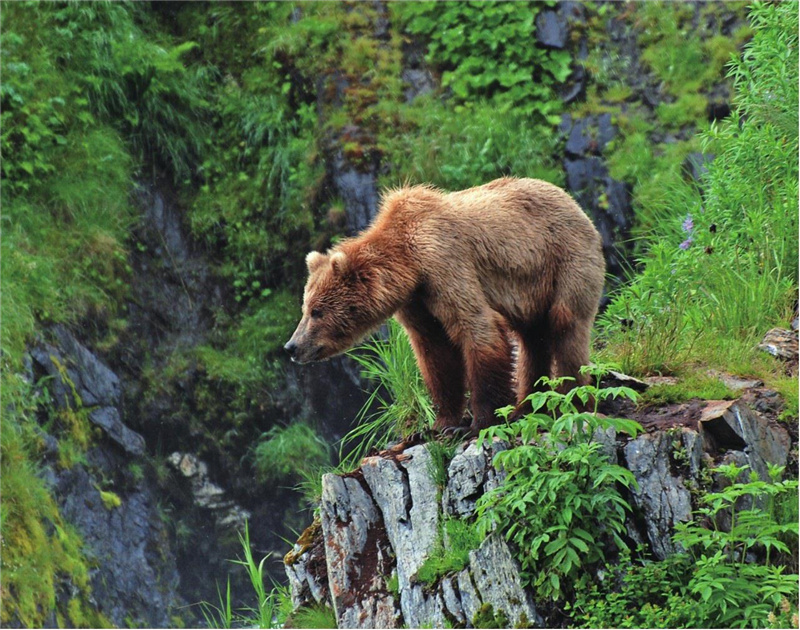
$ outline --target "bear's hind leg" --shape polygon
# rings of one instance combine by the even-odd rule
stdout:
[[[543,390],[543,385],[537,383],[540,378],[552,376],[552,358],[550,332],[547,324],[540,319],[533,324],[517,331],[519,340],[518,357],[516,371],[517,414],[526,413],[528,405],[521,405],[526,397],[535,391]]]
[[[580,368],[590,362],[590,332],[591,324],[573,317],[569,309],[557,307],[551,310],[551,324],[553,344],[553,354],[556,364],[556,376],[565,376],[575,378],[574,382],[566,382],[559,390],[566,393],[576,385],[586,385],[589,381],[589,377],[580,373]]]
[[[420,303],[410,303],[396,313],[395,317],[407,332],[424,381],[430,393],[436,409],[436,419],[433,430],[441,432],[447,429],[461,426],[465,404],[465,369],[461,351],[448,337],[441,323]]]

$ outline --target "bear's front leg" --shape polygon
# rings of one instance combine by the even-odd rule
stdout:
[[[499,314],[492,312],[489,316],[485,317],[477,335],[472,333],[467,334],[463,348],[467,373],[467,379],[471,394],[471,406],[473,413],[473,419],[470,429],[475,436],[481,430],[498,423],[496,409],[512,404],[515,400],[512,384],[512,350],[509,327]]]
[[[461,351],[449,338],[442,325],[420,301],[414,301],[403,307],[394,316],[407,332],[424,381],[428,389],[436,409],[436,419],[433,429],[437,432],[442,432],[448,429],[461,426],[465,404],[465,369]]]

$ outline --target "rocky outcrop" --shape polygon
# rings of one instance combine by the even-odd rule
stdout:
[[[477,498],[503,483],[504,474],[492,465],[493,456],[509,446],[497,441],[478,448],[474,440],[462,444],[446,467],[446,481],[438,488],[434,451],[427,444],[389,450],[363,459],[361,467],[349,476],[325,475],[319,519],[303,534],[285,560],[294,606],[326,605],[334,608],[340,627],[471,627],[488,610],[514,627],[542,626],[546,619],[523,582],[513,549],[498,532],[491,534],[470,552],[467,566],[438,576],[434,583],[419,580],[420,570],[443,541],[442,524],[449,519],[473,519]],[[627,497],[633,509],[626,524],[630,544],[645,544],[657,559],[682,550],[671,541],[675,525],[690,519],[702,493],[718,487],[717,465],[733,462],[748,466],[763,479],[769,478],[768,465],[785,465],[790,457],[791,437],[774,419],[771,391],[750,388],[739,401],[696,401],[633,414],[646,430],[635,439],[607,430],[595,434],[609,458],[630,470],[637,482]],[[617,382],[630,379],[617,374]],[[637,389],[647,385],[636,380]]]
[[[90,566],[93,605],[118,626],[134,624],[149,627],[167,627],[170,623],[170,616],[182,602],[178,594],[179,576],[168,530],[159,510],[157,486],[143,473],[145,465],[145,439],[124,423],[121,407],[122,388],[118,376],[66,328],[56,325],[49,332],[46,338],[31,348],[31,380],[47,390],[57,413],[69,413],[82,416],[101,430],[81,459],[70,466],[59,460],[60,438],[42,431],[45,448],[44,477],[58,503],[62,517],[78,531],[84,544],[83,552]],[[69,600],[69,592],[59,593]]]

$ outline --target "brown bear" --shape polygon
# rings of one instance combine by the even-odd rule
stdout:
[[[590,333],[603,288],[605,268],[600,236],[589,219],[567,192],[547,182],[531,179],[502,178],[464,191],[446,193],[428,186],[407,187],[387,192],[372,225],[358,236],[341,242],[325,254],[313,251],[306,257],[309,275],[304,295],[302,320],[285,348],[298,363],[323,360],[346,351],[392,315],[406,330],[438,413],[434,430],[442,431],[461,426],[467,388],[471,391],[472,433],[495,423],[495,409],[514,402],[513,384],[516,380],[516,402],[521,403],[541,376],[568,376],[585,383],[578,369],[589,361]],[[517,341],[516,379],[512,378],[512,342]]]

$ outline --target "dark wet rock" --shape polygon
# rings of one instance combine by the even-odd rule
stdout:
[[[732,450],[743,451],[751,470],[755,471],[763,481],[769,480],[768,465],[786,466],[792,441],[786,430],[775,422],[770,422],[748,406],[738,401],[719,401],[710,403],[704,410],[699,422],[700,431],[704,441],[705,450],[716,453]]]
[[[633,473],[638,485],[631,490],[635,506],[643,516],[645,522],[646,534],[654,555],[660,560],[677,550],[670,538],[675,524],[691,520],[691,496],[681,476],[673,475],[670,464],[670,458],[673,448],[671,436],[664,431],[652,434],[644,434],[628,443],[624,449],[626,466]]]
[[[170,617],[182,603],[177,596],[179,578],[167,530],[159,515],[155,490],[146,482],[131,491],[112,488],[119,498],[120,506],[105,504],[99,489],[125,462],[118,455],[95,448],[89,455],[89,462],[93,469],[103,471],[101,480],[82,466],[59,472],[54,490],[63,517],[75,527],[84,541],[84,552],[93,567],[90,571],[92,593],[98,609],[118,626],[169,627],[172,623]]]
[[[559,97],[566,105],[579,100],[585,96],[587,84],[587,74],[583,64],[573,64],[571,73],[564,83],[559,88]]]
[[[708,166],[716,157],[712,154],[707,154],[696,152],[687,155],[682,165],[682,168],[685,175],[695,181],[700,181],[708,174]]]
[[[77,405],[88,407],[99,405],[114,405],[119,402],[121,391],[120,381],[116,374],[112,371],[74,337],[65,327],[59,325],[52,328],[52,332],[56,345],[40,344],[33,348],[30,353],[35,363],[53,380],[52,386],[55,402],[62,407],[73,407]],[[80,400],[74,400],[73,387]]]
[[[623,255],[617,244],[628,236],[633,220],[632,196],[629,186],[610,177],[608,170],[602,158],[595,156],[564,160],[567,189],[592,219],[602,238],[608,272],[621,278],[624,272]],[[580,131],[576,135],[574,126],[569,136],[577,135],[573,150],[583,150],[587,147],[586,136]]]
[[[706,111],[709,122],[722,120],[730,116],[732,110],[730,104],[726,101],[721,102],[715,101],[710,101],[707,106]]]
[[[90,421],[103,429],[106,435],[122,447],[128,453],[135,456],[140,456],[145,454],[145,440],[141,435],[130,429],[122,422],[119,412],[117,408],[108,406],[93,410],[88,416]]]
[[[664,98],[661,89],[661,85],[645,85],[641,91],[641,95],[644,102],[654,110],[659,104],[661,104]]]
[[[568,41],[569,33],[567,19],[557,11],[553,10],[544,10],[539,13],[536,18],[536,31],[535,36],[538,43],[549,48],[560,49],[564,49]]]
[[[311,364],[299,367],[293,363],[287,368],[287,373],[290,377],[287,387],[293,387],[296,391],[296,398],[302,400],[302,413],[307,417],[316,419],[331,443],[340,440],[352,426],[353,418],[357,417],[366,400],[368,387],[361,377],[361,371],[357,363],[348,356],[340,356],[327,361]],[[291,407],[287,404],[287,413],[291,413]]]
[[[571,0],[563,0],[558,3],[558,12],[569,24],[581,24],[585,23],[585,8],[583,3]]]
[[[584,159],[566,159],[564,163],[566,174],[567,189],[585,200],[582,205],[585,210],[587,205],[594,205],[595,189],[601,186],[604,180],[608,175],[608,171],[602,159],[595,157],[591,157]]]
[[[426,68],[405,68],[401,74],[401,78],[408,87],[404,90],[405,101],[409,103],[419,96],[430,93],[435,89],[436,83],[430,71]]]
[[[568,155],[575,157],[583,157],[590,154],[599,155],[610,141],[615,137],[617,132],[609,113],[605,113],[597,116],[590,116],[572,121],[565,149]],[[562,131],[569,123],[562,118]]]
[[[121,395],[121,385],[118,376],[105,365],[98,357],[82,344],[63,326],[56,326],[51,330],[57,345],[40,344],[31,349],[30,354],[35,364],[34,375],[38,369],[49,377],[47,385],[57,406],[61,408],[89,409],[88,420],[102,429],[105,435],[131,455],[140,456],[145,454],[145,438],[129,428],[122,420],[118,406]]]
[[[377,182],[374,167],[369,167],[365,170],[356,168],[345,159],[342,152],[338,152],[331,165],[333,182],[344,205],[347,217],[348,232],[354,234],[368,227],[377,212],[378,204]]]

